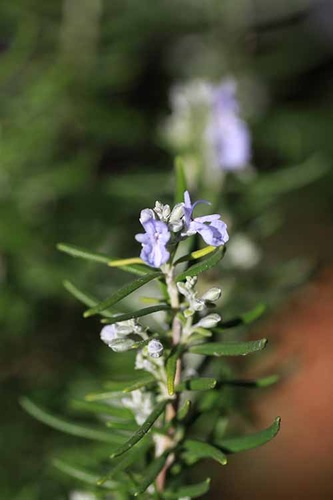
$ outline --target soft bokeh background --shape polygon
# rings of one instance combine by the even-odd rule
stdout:
[[[241,499],[246,498],[332,498],[333,417],[331,344],[333,281],[330,269],[333,243],[332,205],[333,179],[333,9],[330,0],[251,1],[247,0],[117,0],[13,0],[0,4],[0,215],[1,433],[2,460],[0,498],[6,500],[67,500],[69,491],[78,487],[48,466],[50,457],[75,442],[29,418],[17,403],[23,393],[59,412],[68,412],[67,399],[93,385],[94,381],[121,367],[99,343],[97,322],[81,320],[82,309],[61,286],[65,277],[103,297],[124,280],[119,272],[76,261],[57,253],[54,245],[61,240],[120,257],[136,255],[139,250],[132,237],[138,230],[138,212],[158,199],[171,200],[173,149],[163,131],[172,111],[169,96],[174,85],[199,79],[217,82],[232,75],[238,82],[243,111],[251,129],[253,147],[253,169],[243,178],[228,176],[221,190],[211,194],[234,222],[231,233],[244,251],[244,236],[251,241],[260,256],[252,266],[246,266],[235,248],[225,265],[225,316],[265,300],[275,314],[255,328],[270,338],[272,346],[263,360],[248,368],[250,374],[275,368],[286,376],[281,384],[263,394],[243,394],[249,403],[244,431],[267,426],[278,413],[284,418],[281,435],[264,449],[232,458],[228,467],[216,471],[215,498]],[[80,444],[83,454],[88,444]]]

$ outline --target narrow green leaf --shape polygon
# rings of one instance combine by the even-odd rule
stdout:
[[[149,307],[133,312],[126,313],[122,314],[118,314],[109,319],[102,320],[102,323],[112,324],[123,321],[145,316],[156,312],[169,310],[171,309],[169,305],[165,304],[162,304],[158,305]]]
[[[179,408],[177,415],[177,420],[179,421],[183,421],[187,416],[191,408],[192,402],[191,404],[191,400],[186,400],[183,405],[183,406]]]
[[[219,333],[219,332],[224,333],[224,330],[242,325],[251,324],[263,315],[266,310],[266,305],[260,302],[256,307],[249,311],[233,319],[225,321],[220,323],[220,328],[214,328],[214,332]]]
[[[92,473],[80,468],[76,466],[71,465],[59,459],[54,459],[52,462],[53,466],[62,472],[77,480],[81,481],[92,486],[96,486],[96,483],[98,479],[98,476]],[[104,482],[104,488],[111,489],[115,489],[120,485],[113,481],[108,480]]]
[[[128,440],[113,453],[109,458],[114,458],[121,455],[129,450],[145,436],[158,418],[163,412],[165,408],[169,401],[168,400],[164,400],[156,406],[156,407],[140,428],[133,434],[129,440]]]
[[[177,282],[185,280],[187,276],[195,276],[215,266],[223,257],[226,251],[226,246],[218,248],[205,259],[198,263],[197,263],[190,267],[185,271],[179,274],[176,278]]]
[[[174,389],[174,385],[177,367],[177,361],[179,358],[183,350],[183,346],[177,346],[172,349],[171,353],[167,359],[166,363],[167,385],[168,393],[171,397],[173,395],[175,391]]]
[[[110,297],[104,301],[98,304],[84,313],[84,317],[89,317],[93,315],[98,314],[104,311],[118,302],[133,292],[149,282],[164,275],[160,272],[153,272],[141,277],[127,285],[121,288]]]
[[[147,385],[155,381],[154,375],[145,372],[145,376],[139,375],[136,380],[114,381],[109,381],[104,384],[105,388],[111,391],[120,392],[127,392],[125,393],[131,392]]]
[[[20,401],[22,407],[33,417],[47,425],[62,432],[87,439],[117,444],[121,443],[123,440],[123,436],[114,432],[110,433],[99,429],[79,424],[73,423],[53,415],[36,405],[26,397],[23,397]]]
[[[113,477],[117,476],[117,474],[123,471],[139,459],[142,460],[147,450],[151,445],[151,440],[147,438],[142,439],[138,445],[127,452],[121,459],[117,459],[117,461],[112,468],[108,474],[101,478],[97,480],[97,485],[101,485],[105,483],[109,479]]]
[[[215,388],[215,387],[217,383],[216,379],[207,377],[205,378],[194,378],[182,381],[181,383],[177,385],[176,389],[176,392],[181,392],[187,390],[202,391],[209,390]]]
[[[82,400],[71,400],[69,403],[69,408],[83,412],[102,414],[109,415],[118,419],[125,421],[133,420],[133,416],[132,412],[128,409],[123,407],[118,407],[103,403],[99,403]]]
[[[61,251],[74,257],[80,258],[97,262],[108,264],[110,260],[110,257],[104,254],[91,252],[91,251],[83,249],[77,246],[72,245],[63,243],[57,244],[57,249]]]
[[[214,342],[197,345],[190,347],[189,351],[193,353],[198,354],[212,356],[232,356],[245,355],[259,351],[265,348],[267,343],[267,339],[261,339],[256,341],[234,342],[229,341],[227,342]]]
[[[134,493],[134,496],[137,496],[145,492],[148,487],[154,482],[156,478],[163,468],[167,460],[168,456],[170,452],[166,452],[161,455],[153,460],[145,470],[143,481],[141,483]]]
[[[216,250],[216,247],[212,246],[208,246],[198,250],[194,251],[181,257],[174,262],[174,266],[180,263],[185,262],[192,260],[196,260],[202,258]]]
[[[182,487],[174,491],[170,490],[163,493],[163,499],[168,500],[178,500],[181,498],[187,498],[185,497],[193,498],[197,498],[202,496],[209,491],[211,479],[207,478],[205,481],[195,484]]]
[[[281,418],[277,417],[272,425],[265,429],[256,433],[246,436],[239,437],[226,439],[222,439],[221,442],[217,443],[221,447],[224,452],[229,453],[234,453],[249,450],[263,445],[268,442],[276,436],[279,431],[280,427]]]
[[[183,202],[184,198],[184,192],[186,191],[187,187],[184,166],[181,157],[176,157],[175,162],[175,177],[176,181],[175,198],[175,204]]]
[[[205,458],[210,458],[218,462],[222,465],[227,464],[227,458],[224,453],[214,446],[209,444],[205,442],[194,440],[186,440],[183,445],[187,453],[186,454],[190,457],[196,461]]]
[[[259,379],[253,380],[225,380],[220,382],[219,384],[226,385],[230,385],[243,387],[256,388],[263,388],[271,386],[275,384],[279,381],[279,376],[277,375],[271,375]]]
[[[63,284],[67,291],[70,293],[78,300],[89,307],[93,307],[97,305],[99,303],[98,299],[97,299],[91,295],[84,292],[77,288],[74,284],[69,281],[65,280]],[[104,311],[103,316],[110,318],[112,318],[114,314],[110,311]]]
[[[106,264],[112,267],[118,267],[123,270],[130,273],[138,275],[145,275],[149,270],[148,266],[143,265],[143,263],[138,264],[134,263],[132,264],[129,262],[120,266],[118,259],[112,259],[108,256],[104,254],[92,252],[88,250],[76,246],[63,243],[59,243],[57,246],[57,249],[69,255],[76,258],[80,258]]]
[[[121,422],[113,420],[106,420],[105,424],[107,428],[119,430],[123,431],[132,432],[137,430],[138,426],[135,422],[127,422],[121,421]]]

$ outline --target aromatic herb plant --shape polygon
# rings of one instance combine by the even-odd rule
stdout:
[[[226,386],[244,385],[265,386],[275,381],[274,377],[253,381],[241,381],[228,377],[223,359],[214,364],[214,358],[252,354],[261,350],[266,346],[266,339],[251,341],[224,340],[229,328],[250,322],[261,312],[256,310],[229,321],[222,321],[218,305],[222,289],[213,286],[201,292],[198,288],[200,281],[199,275],[217,266],[223,258],[229,238],[226,225],[218,214],[195,216],[198,203],[210,204],[202,200],[193,203],[185,186],[183,172],[178,164],[176,202],[174,208],[156,201],[154,209],[147,208],[141,211],[140,220],[144,230],[135,237],[142,246],[140,258],[113,260],[104,255],[96,254],[65,244],[59,245],[59,249],[71,255],[107,264],[138,276],[100,303],[67,281],[65,286],[73,295],[88,306],[84,317],[100,315],[104,325],[100,333],[101,340],[113,351],[122,357],[126,351],[136,351],[134,379],[121,379],[108,382],[103,392],[88,395],[85,400],[77,401],[78,406],[97,415],[101,427],[93,428],[69,422],[48,413],[26,398],[22,402],[25,409],[43,422],[68,433],[103,442],[109,445],[109,457],[100,464],[99,473],[84,471],[61,460],[53,462],[59,469],[77,479],[88,483],[87,490],[96,498],[124,500],[137,496],[143,499],[186,499],[200,497],[209,490],[210,478],[203,477],[199,482],[193,481],[192,468],[203,459],[212,459],[225,466],[229,454],[257,447],[275,436],[279,428],[279,419],[263,431],[243,437],[229,437],[225,435],[226,410],[223,401],[223,392]],[[150,282],[155,282],[160,294],[150,298],[150,306],[126,313],[117,312],[118,302]],[[144,326],[145,317],[158,313],[154,326]]]

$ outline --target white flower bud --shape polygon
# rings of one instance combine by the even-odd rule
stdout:
[[[139,221],[140,219],[141,224],[143,224],[148,221],[148,220],[152,218],[155,219],[155,214],[153,210],[148,208],[146,209],[141,210],[140,216]]]
[[[158,340],[156,339],[152,339],[148,344],[148,353],[151,357],[156,358],[158,358],[162,356],[163,352],[163,347],[162,343]]]
[[[118,338],[118,335],[116,330],[116,326],[114,324],[112,325],[107,325],[101,330],[100,335],[101,340],[107,345],[108,345],[109,347],[111,342]]]
[[[202,300],[210,302],[216,302],[221,296],[221,289],[216,287],[214,287],[210,289],[202,296]]]
[[[118,338],[109,343],[109,347],[115,352],[122,352],[130,350],[135,343],[136,342],[131,339],[127,338]]]
[[[205,328],[213,328],[221,321],[221,317],[217,314],[209,314],[198,322],[196,326],[199,326]]]

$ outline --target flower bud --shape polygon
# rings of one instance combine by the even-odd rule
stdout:
[[[152,339],[148,344],[148,353],[151,357],[156,358],[158,358],[162,356],[163,352],[163,347],[162,343],[158,340],[156,339]]]
[[[202,300],[210,302],[216,302],[221,296],[221,289],[216,287],[214,287],[210,289],[202,296]]]
[[[113,325],[107,325],[103,327],[100,333],[100,337],[103,342],[110,347],[110,343],[116,339],[118,338],[117,331],[116,332],[116,327],[113,323]]]
[[[221,317],[217,314],[209,314],[198,322],[196,326],[199,326],[205,328],[213,328],[221,321]]]
[[[131,339],[127,338],[118,338],[109,343],[109,347],[115,352],[124,352],[130,350],[135,343],[136,342]]]

